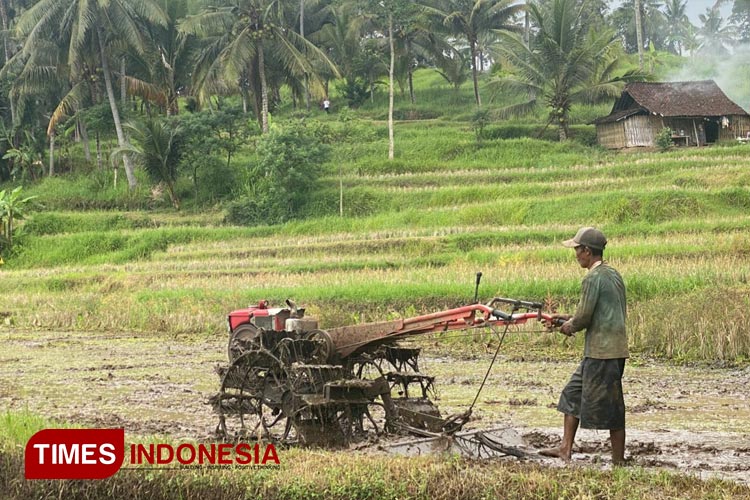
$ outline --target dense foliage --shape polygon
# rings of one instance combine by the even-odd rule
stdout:
[[[528,120],[547,120],[560,127],[560,138],[567,137],[572,102],[590,103],[616,94],[628,78],[644,78],[648,72],[660,78],[707,78],[722,74],[721,86],[741,103],[750,97],[747,72],[748,6],[746,1],[720,2],[700,16],[698,26],[690,22],[686,0],[641,1],[642,48],[635,43],[635,3],[598,0],[517,1],[511,0],[431,0],[389,3],[342,0],[309,3],[286,0],[113,1],[3,0],[0,15],[5,36],[0,54],[0,182],[34,182],[45,175],[86,174],[93,169],[123,168],[131,191],[140,183],[136,167],[150,165],[134,149],[155,141],[142,133],[172,137],[184,150],[170,159],[166,177],[149,168],[151,181],[166,187],[172,204],[216,202],[233,194],[236,176],[230,161],[256,131],[269,132],[275,115],[290,109],[308,115],[324,98],[333,99],[333,113],[342,112],[344,105],[384,109],[383,89],[395,87],[399,95],[387,115],[396,120],[432,118],[440,114],[473,113],[475,107],[530,111],[530,103],[543,109]],[[453,90],[441,88],[452,106],[426,109],[422,103],[434,100],[433,91],[415,90],[414,76],[421,67],[439,73]],[[471,82],[473,102],[462,101],[457,92]],[[631,56],[640,50],[645,68],[635,73]],[[393,124],[389,123],[389,157],[394,156]],[[160,124],[143,131],[124,124]],[[494,94],[483,88],[488,79],[497,83]],[[192,190],[180,182],[183,176],[193,182]],[[154,120],[159,114],[177,118],[168,121]],[[678,74],[680,66],[690,66],[683,77]],[[489,114],[493,120],[508,113]],[[111,158],[114,148],[122,153]]]

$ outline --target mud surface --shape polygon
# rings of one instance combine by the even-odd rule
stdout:
[[[225,362],[226,342],[225,338],[156,338],[143,335],[0,330],[0,409],[24,410],[83,426],[124,427],[130,440],[140,435],[167,434],[176,439],[210,439],[218,422],[207,402],[219,387],[214,367]],[[738,369],[672,366],[667,364],[630,362],[624,380],[628,418],[627,454],[635,465],[686,472],[701,477],[725,477],[750,485],[750,368]],[[466,429],[507,428],[520,435],[519,447],[527,452],[527,459],[560,466],[562,461],[537,456],[536,450],[559,443],[562,419],[554,408],[559,393],[577,362],[516,361],[502,358],[494,367]],[[438,403],[444,416],[463,411],[472,402],[490,359],[484,357],[472,360],[428,358],[420,362],[422,370],[437,377]],[[607,431],[580,430],[571,465],[610,467]]]

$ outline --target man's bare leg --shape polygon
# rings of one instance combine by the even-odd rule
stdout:
[[[566,414],[564,417],[564,431],[561,445],[556,448],[543,449],[539,451],[541,455],[560,458],[566,461],[570,460],[572,455],[572,448],[579,423],[579,419],[574,416]],[[623,447],[624,445],[624,429],[623,432]]]
[[[623,465],[625,462],[624,456],[625,446],[625,437],[626,433],[624,428],[619,430],[610,430],[610,435],[612,451],[612,461],[614,465]]]

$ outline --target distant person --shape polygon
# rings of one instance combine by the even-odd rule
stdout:
[[[565,415],[562,443],[559,447],[541,450],[542,455],[570,460],[576,432],[579,426],[589,429],[605,429],[610,431],[613,464],[621,466],[624,462],[625,438],[625,407],[621,380],[626,360],[629,356],[626,332],[626,299],[624,282],[620,274],[603,259],[603,253],[607,240],[602,232],[592,227],[582,227],[572,239],[563,242],[564,246],[574,248],[578,265],[589,270],[582,282],[582,290],[579,304],[573,316],[556,314],[552,318],[565,320],[559,330],[569,337],[575,332],[585,329],[584,358],[563,390],[556,409]]]
[[[323,102],[323,108],[326,113],[329,113],[330,111],[330,100],[326,97]]]

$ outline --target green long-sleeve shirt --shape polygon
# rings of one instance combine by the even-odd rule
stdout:
[[[573,333],[586,328],[584,352],[585,357],[604,359],[626,358],[629,356],[625,322],[626,318],[626,300],[624,283],[620,274],[606,263],[602,262],[587,273],[582,282],[582,295],[575,314],[571,320]]]

